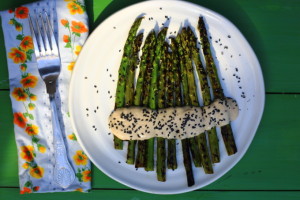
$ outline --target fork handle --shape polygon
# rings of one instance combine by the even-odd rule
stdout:
[[[54,94],[52,95],[48,95],[50,96],[51,114],[52,112],[53,130],[54,144],[55,158],[54,177],[54,181],[63,188],[67,188],[74,180],[75,178],[75,174],[67,158],[66,148],[64,142],[58,118],[56,102],[55,101]]]

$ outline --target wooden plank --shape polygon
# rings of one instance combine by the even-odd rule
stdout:
[[[8,89],[9,87],[8,69],[7,66],[6,53],[4,43],[2,26],[0,24],[0,89]]]
[[[300,147],[299,143],[300,137],[297,133],[299,128],[296,126],[300,124],[299,112],[300,114],[300,95],[267,95],[265,111],[260,127],[248,151],[242,160],[236,166],[220,179],[204,188],[210,190],[296,190],[300,188],[300,156],[299,158]],[[2,163],[1,172],[0,186],[18,186],[17,155],[14,137],[12,119],[12,114],[8,91],[0,91],[0,103],[1,107],[0,120],[1,127],[0,142],[0,150],[5,161]],[[93,188],[128,188],[104,175],[100,170],[94,167],[94,173]]]
[[[300,137],[298,133],[300,121],[299,115],[300,111],[300,95],[267,95],[263,117],[256,135],[251,145],[246,154],[236,166],[219,180],[204,189],[242,189],[240,190],[257,189],[268,190],[272,189],[277,190],[299,190],[300,186],[300,156],[299,158],[300,147],[299,143]]]
[[[210,200],[217,200],[221,199],[240,200],[240,199],[247,200],[259,199],[270,200],[280,200],[284,199],[293,200],[299,200],[300,196],[300,191],[273,192],[265,191],[196,191],[188,193],[173,195],[158,195],[145,193],[133,190],[93,190],[89,193],[70,192],[66,193],[57,193],[37,194],[20,195],[18,189],[14,188],[0,188],[0,199],[19,200],[19,199],[26,200],[41,200],[39,199],[47,200],[51,200],[80,199],[92,199],[127,200],[137,200],[141,199],[146,200],[174,200],[172,199],[181,200],[197,200],[201,199]]]
[[[17,7],[24,4],[33,2],[36,0],[21,0],[23,1],[15,0],[12,0],[8,1],[1,1],[0,8],[1,11],[4,10]]]
[[[14,186],[18,185],[18,170],[17,153],[13,127],[13,116],[12,111],[11,104],[8,91],[0,91],[0,103],[1,107],[0,116],[0,125],[1,129],[0,140],[0,152],[2,152],[5,162],[2,163],[0,175],[1,179],[0,180],[0,186]]]
[[[281,0],[274,1],[270,0],[263,1],[255,1],[254,5],[252,1],[238,1],[238,3],[252,22],[253,26],[249,27],[245,25],[241,27],[242,31],[253,45],[262,67],[266,86],[268,92],[300,92],[300,87],[298,75],[300,71],[298,67],[300,63],[298,56],[300,40],[300,24],[297,22],[300,17],[300,6],[299,1],[289,0],[291,1]],[[253,31],[249,31],[249,28],[253,28]],[[237,17],[235,20],[238,21]]]

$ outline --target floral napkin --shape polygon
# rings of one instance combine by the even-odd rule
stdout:
[[[68,109],[68,90],[74,64],[79,53],[88,35],[88,22],[85,5],[83,0],[42,0],[13,9],[1,12],[2,26],[4,34],[10,84],[10,94],[12,105],[14,120],[14,127],[18,153],[20,194],[29,193],[57,192],[68,191],[76,191],[87,192],[91,187],[91,164],[77,141],[72,129]],[[60,114],[59,118],[67,151],[68,158],[76,174],[76,180],[67,188],[62,188],[53,181],[53,171],[55,163],[54,155],[52,125],[49,97],[46,91],[45,85],[38,72],[36,60],[34,53],[34,48],[30,32],[28,16],[45,11],[48,13],[59,45],[61,60],[61,73],[58,80],[57,93],[56,99]]]

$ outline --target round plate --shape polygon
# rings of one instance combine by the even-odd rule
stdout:
[[[211,183],[219,178],[232,168],[242,157],[248,148],[254,136],[262,116],[265,96],[263,78],[259,63],[253,51],[247,41],[236,27],[222,16],[206,8],[190,3],[179,1],[148,1],[136,4],[121,10],[106,19],[91,35],[86,42],[76,63],[70,87],[69,102],[70,114],[75,133],[85,152],[96,166],[107,175],[121,183],[138,190],[144,191],[149,193],[166,194],[182,193],[198,189]],[[197,29],[197,23],[199,16],[204,16],[208,27],[208,31],[223,88],[226,96],[236,99],[239,105],[240,113],[237,119],[231,123],[237,145],[238,151],[233,157],[227,154],[218,128],[218,133],[221,157],[221,162],[214,165],[214,174],[209,175],[205,174],[202,168],[193,168],[195,180],[195,185],[191,187],[187,186],[186,176],[183,161],[180,141],[177,142],[178,170],[167,170],[166,182],[157,181],[155,172],[147,172],[142,168],[137,169],[132,165],[126,164],[126,141],[123,151],[115,150],[113,146],[113,136],[109,133],[108,122],[108,117],[114,108],[116,87],[118,76],[118,70],[128,32],[134,20],[141,15],[145,16],[140,28],[147,35],[151,29],[159,30],[163,26],[169,25],[168,35],[176,35],[182,26],[189,24],[199,36]]]

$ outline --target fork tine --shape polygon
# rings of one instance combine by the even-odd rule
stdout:
[[[46,55],[51,55],[51,50],[49,41],[47,31],[47,26],[46,28],[44,20],[42,14],[43,13],[39,13],[39,18],[41,22],[42,26],[42,36],[44,43],[45,51]]]
[[[37,16],[35,15],[36,26],[37,32],[37,43],[39,47],[40,56],[44,56],[46,55],[44,43],[42,36],[42,35],[39,22]]]
[[[35,54],[37,56],[41,55],[40,54],[40,46],[38,44],[35,31],[34,30],[34,29],[31,16],[29,13],[29,24],[31,33],[34,46]]]
[[[58,48],[55,37],[54,36],[54,32],[49,19],[48,16],[47,12],[44,12],[46,20],[47,28],[48,26],[49,40],[50,46],[53,54],[58,56]]]

